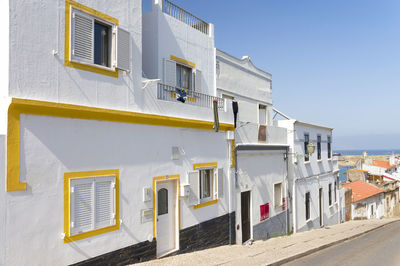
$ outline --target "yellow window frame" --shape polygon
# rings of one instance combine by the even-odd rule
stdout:
[[[209,163],[199,163],[193,164],[193,170],[209,169],[213,168],[214,170],[213,184],[214,190],[217,187],[217,178],[215,178],[215,176],[217,173],[216,168],[217,170],[218,165],[217,162],[213,162]],[[195,209],[197,209],[212,205],[216,204],[218,203],[218,199],[215,199],[208,201],[197,204],[192,207]],[[216,192],[214,191],[213,190],[213,198]]]
[[[65,41],[64,64],[65,66],[75,68],[82,70],[117,78],[119,73],[117,67],[113,70],[109,70],[95,65],[91,65],[77,62],[71,60],[71,19],[72,7],[78,10],[98,18],[116,25],[117,26],[119,25],[119,21],[115,18],[93,9],[71,0],[65,0]]]
[[[84,171],[82,172],[70,172],[64,173],[64,232],[65,234],[64,243],[68,243],[91,237],[113,231],[119,230],[120,226],[119,213],[119,169],[112,169],[110,170]],[[111,175],[115,176],[115,205],[116,211],[115,216],[116,224],[114,225],[78,234],[71,236],[70,233],[70,180],[73,179],[81,178],[110,176]]]

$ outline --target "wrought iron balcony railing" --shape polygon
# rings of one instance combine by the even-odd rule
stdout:
[[[224,110],[225,106],[225,100],[221,98],[205,94],[190,90],[187,91],[183,89],[183,90],[164,84],[158,82],[157,97],[160,100],[179,102],[178,97],[182,97],[180,100],[184,100],[184,103],[201,107],[212,108],[214,99],[216,99],[218,103],[218,109]]]
[[[162,4],[162,8],[163,12],[175,18],[184,23],[189,25],[194,28],[207,35],[209,34],[209,24],[183,9],[178,6],[167,0],[163,0]]]

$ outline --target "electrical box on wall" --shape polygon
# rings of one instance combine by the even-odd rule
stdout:
[[[181,197],[188,197],[190,194],[190,185],[188,184],[182,184],[181,187]]]
[[[152,200],[152,192],[151,188],[147,187],[143,188],[143,202],[147,202]]]
[[[142,223],[151,222],[153,219],[153,209],[144,209],[142,210],[141,211],[141,221]]]

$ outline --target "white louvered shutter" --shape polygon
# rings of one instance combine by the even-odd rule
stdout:
[[[115,179],[112,175],[108,177],[101,177],[95,178],[94,187],[94,198],[95,202],[94,215],[94,225],[95,229],[101,228],[113,225],[115,224],[115,204],[114,200],[115,196]]]
[[[176,63],[173,61],[166,59],[164,59],[164,83],[170,86],[176,86]]]
[[[201,92],[201,86],[202,72],[200,70],[196,69],[195,80],[195,91],[200,92]]]
[[[224,177],[224,173],[223,168],[219,168],[218,171],[218,177],[217,175],[218,181],[218,187],[217,194],[218,198],[221,198],[223,195],[223,189]]]
[[[70,234],[73,235],[84,232],[89,231],[93,229],[93,211],[94,207],[93,196],[93,178],[87,178],[83,179],[71,179],[70,188]]]
[[[130,59],[131,55],[130,42],[130,33],[126,30],[123,29],[119,27],[117,27],[117,35],[116,40],[117,38],[116,61],[116,67],[122,70],[129,71],[130,71]]]
[[[79,11],[73,10],[72,14],[71,44],[71,59],[77,61],[89,63],[94,63],[94,18]]]
[[[195,172],[189,172],[188,175],[188,179],[191,191],[190,190],[189,200],[189,204],[191,205],[195,205],[199,203],[200,201],[200,183],[199,172],[197,171]]]

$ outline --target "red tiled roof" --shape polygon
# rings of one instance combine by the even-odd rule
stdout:
[[[390,162],[388,161],[376,160],[372,160],[371,164],[369,165],[376,166],[388,169],[392,168],[395,165],[390,165]]]
[[[372,185],[360,180],[359,180],[346,184],[344,184],[343,187],[350,187],[352,190],[353,202],[356,202],[370,197],[380,193],[384,192],[384,190],[378,188],[373,185]]]

